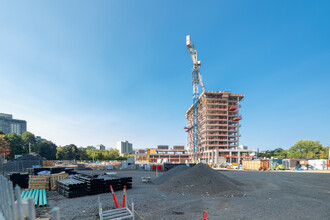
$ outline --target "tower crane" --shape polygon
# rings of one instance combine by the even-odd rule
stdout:
[[[187,49],[188,49],[191,56],[191,58],[193,62],[192,81],[193,87],[193,123],[192,127],[193,133],[193,153],[198,153],[198,146],[199,142],[198,135],[198,109],[199,89],[199,83],[204,93],[204,91],[205,91],[203,83],[201,74],[199,69],[201,65],[201,61],[197,59],[197,50],[195,50],[189,35],[187,35],[186,38],[186,43]]]

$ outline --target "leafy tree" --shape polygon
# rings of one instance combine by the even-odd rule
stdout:
[[[53,160],[56,159],[57,150],[57,146],[53,143],[50,141],[42,141],[38,143],[39,154],[49,160]]]
[[[8,158],[13,159],[15,154],[20,154],[27,153],[25,146],[24,148],[24,143],[21,136],[15,133],[11,133],[7,135],[6,134],[5,139],[8,143],[9,141],[10,147],[11,152]]]
[[[88,157],[87,150],[86,149],[81,147],[82,148],[78,148],[78,159],[81,160],[88,160],[89,158]]]
[[[0,155],[3,156],[4,156],[4,158],[8,157],[10,154],[10,144],[6,141],[4,137],[5,137],[5,135],[1,135],[0,133]]]
[[[318,159],[320,158],[320,154],[323,149],[323,146],[321,145],[319,141],[305,140],[300,140],[293,146],[288,150],[288,156],[292,158],[305,159]]]
[[[65,153],[63,147],[57,147],[56,159],[60,160],[64,160],[65,156]]]
[[[324,147],[323,150],[320,151],[320,159],[329,159],[329,149],[330,147],[328,146],[326,147]]]
[[[109,160],[115,160],[119,158],[120,154],[118,149],[116,149],[110,148],[109,153]]]
[[[1,129],[0,131],[0,135],[6,135]]]
[[[286,158],[288,153],[287,152],[287,151],[281,148],[277,148],[273,151],[272,152],[273,157],[281,159]]]
[[[31,145],[31,152],[35,152],[38,153],[39,151],[38,147],[37,146],[35,135],[29,132],[24,132],[22,136],[22,139],[27,149],[29,149],[29,145]]]
[[[259,157],[264,158],[271,158],[273,156],[272,151],[268,150],[264,151],[259,152]]]
[[[71,145],[67,145],[63,147],[64,155],[64,159],[66,160],[70,160],[79,159],[79,155],[77,146],[73,144],[69,144]]]

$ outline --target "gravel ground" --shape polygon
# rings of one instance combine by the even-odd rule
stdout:
[[[157,185],[151,184],[141,183],[141,177],[146,176],[150,176],[152,180],[156,178],[155,173],[146,171],[118,171],[119,174],[133,177],[133,188],[127,191],[129,200],[133,198],[137,212],[144,220],[153,219],[189,220],[202,218],[202,213],[205,209],[208,214],[208,219],[293,219],[329,219],[330,213],[330,173],[326,174],[322,173],[301,173],[279,172],[255,171],[236,171],[218,171],[227,176],[244,184],[242,187],[247,196],[243,197],[233,197],[229,198],[225,197],[199,196],[164,192],[157,189]],[[47,193],[49,208],[38,209],[38,213],[44,217],[49,216],[49,209],[56,206],[60,208],[62,219],[94,220],[98,218],[97,197],[100,196],[104,211],[115,207],[110,193],[69,199],[64,197],[53,191]],[[118,191],[116,194],[120,204],[122,200],[122,191]],[[140,219],[137,215],[135,219]]]

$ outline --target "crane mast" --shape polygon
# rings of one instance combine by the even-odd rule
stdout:
[[[186,38],[186,43],[187,49],[188,49],[191,56],[191,58],[193,62],[192,81],[193,87],[193,123],[192,127],[193,133],[193,153],[198,153],[198,146],[199,142],[198,133],[198,109],[199,89],[199,83],[204,93],[204,87],[201,74],[199,69],[201,65],[201,60],[200,62],[197,58],[197,50],[195,50],[189,35],[187,35]]]

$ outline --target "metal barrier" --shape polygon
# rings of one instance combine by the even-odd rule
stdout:
[[[22,220],[27,218],[30,220],[35,220],[36,216],[35,215],[35,202],[33,198],[21,199],[22,196],[20,187],[16,186],[14,191],[12,182],[7,180],[3,175],[0,175],[0,219],[13,220],[18,220],[16,219]],[[52,216],[52,220],[60,220],[59,209],[56,207],[51,210]],[[15,197],[14,195],[15,192]]]

